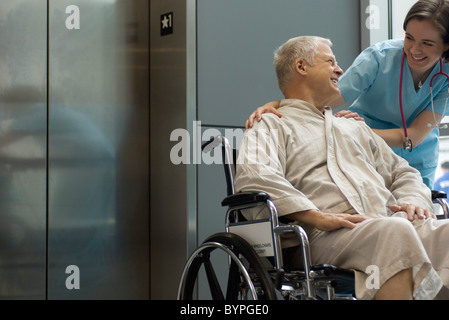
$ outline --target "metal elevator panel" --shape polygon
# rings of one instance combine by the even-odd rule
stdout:
[[[149,38],[149,0],[1,0],[0,5],[0,282],[0,299],[149,299]]]
[[[49,132],[48,215],[49,219],[48,268],[48,298],[53,299],[73,299],[148,298],[149,292],[149,150],[149,129],[148,24],[149,2],[138,0],[57,0],[49,1]],[[79,272],[79,288],[75,287],[76,282],[71,283],[69,277],[76,274],[66,269],[74,265]]]
[[[46,98],[46,55],[47,19],[46,0],[1,0],[0,6],[0,186],[0,299],[45,299],[46,265]]]
[[[190,77],[188,65],[189,55],[187,48],[188,23],[193,17],[188,17],[187,11],[189,6],[195,0],[151,0],[151,45],[151,135],[151,266],[151,299],[175,299],[179,280],[187,255],[188,244],[192,239],[190,235],[189,226],[195,235],[196,216],[195,199],[194,193],[196,189],[195,173],[191,174],[191,170],[196,168],[191,165],[175,165],[171,160],[171,134],[177,130],[187,130],[188,126],[196,117],[187,105],[189,100],[188,83]],[[172,22],[172,33],[165,34],[162,22],[166,16]],[[194,208],[190,209],[190,202],[194,203]],[[194,212],[191,220],[189,212]]]

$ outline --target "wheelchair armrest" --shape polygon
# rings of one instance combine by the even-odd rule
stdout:
[[[264,203],[269,199],[268,195],[264,192],[240,192],[242,193],[238,193],[231,195],[227,196],[222,202],[222,206],[230,206],[228,207],[247,205],[251,204]]]
[[[440,199],[442,198],[446,199],[447,198],[447,194],[444,192],[437,190],[432,190],[432,200]]]

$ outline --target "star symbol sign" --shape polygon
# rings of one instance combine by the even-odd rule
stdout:
[[[168,24],[170,20],[166,17],[168,16],[164,16],[163,20],[160,22],[162,22],[162,26],[163,30],[164,28],[168,28],[169,26]]]

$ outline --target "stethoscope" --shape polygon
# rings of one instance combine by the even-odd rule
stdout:
[[[402,120],[403,127],[404,131],[405,141],[403,145],[404,150],[412,151],[413,147],[412,141],[408,138],[407,127],[403,110],[402,97],[403,78],[403,74],[405,55],[404,51],[402,57],[401,70],[400,82],[399,91],[399,101]],[[447,128],[447,125],[440,125],[440,123],[437,123],[434,110],[433,85],[433,81],[436,76],[442,75],[446,77],[449,82],[449,75],[443,72],[443,63],[441,58],[439,59],[440,67],[440,71],[434,75],[432,77],[430,81],[431,103],[434,121],[434,125],[429,123],[427,127],[440,128]],[[445,113],[448,101],[449,93],[449,85],[448,88],[448,92],[446,98],[445,105],[443,111],[443,116]]]

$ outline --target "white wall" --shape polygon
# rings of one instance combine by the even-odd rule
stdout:
[[[395,39],[399,39],[404,38],[403,22],[407,13],[416,1],[417,0],[392,0],[392,37]]]

